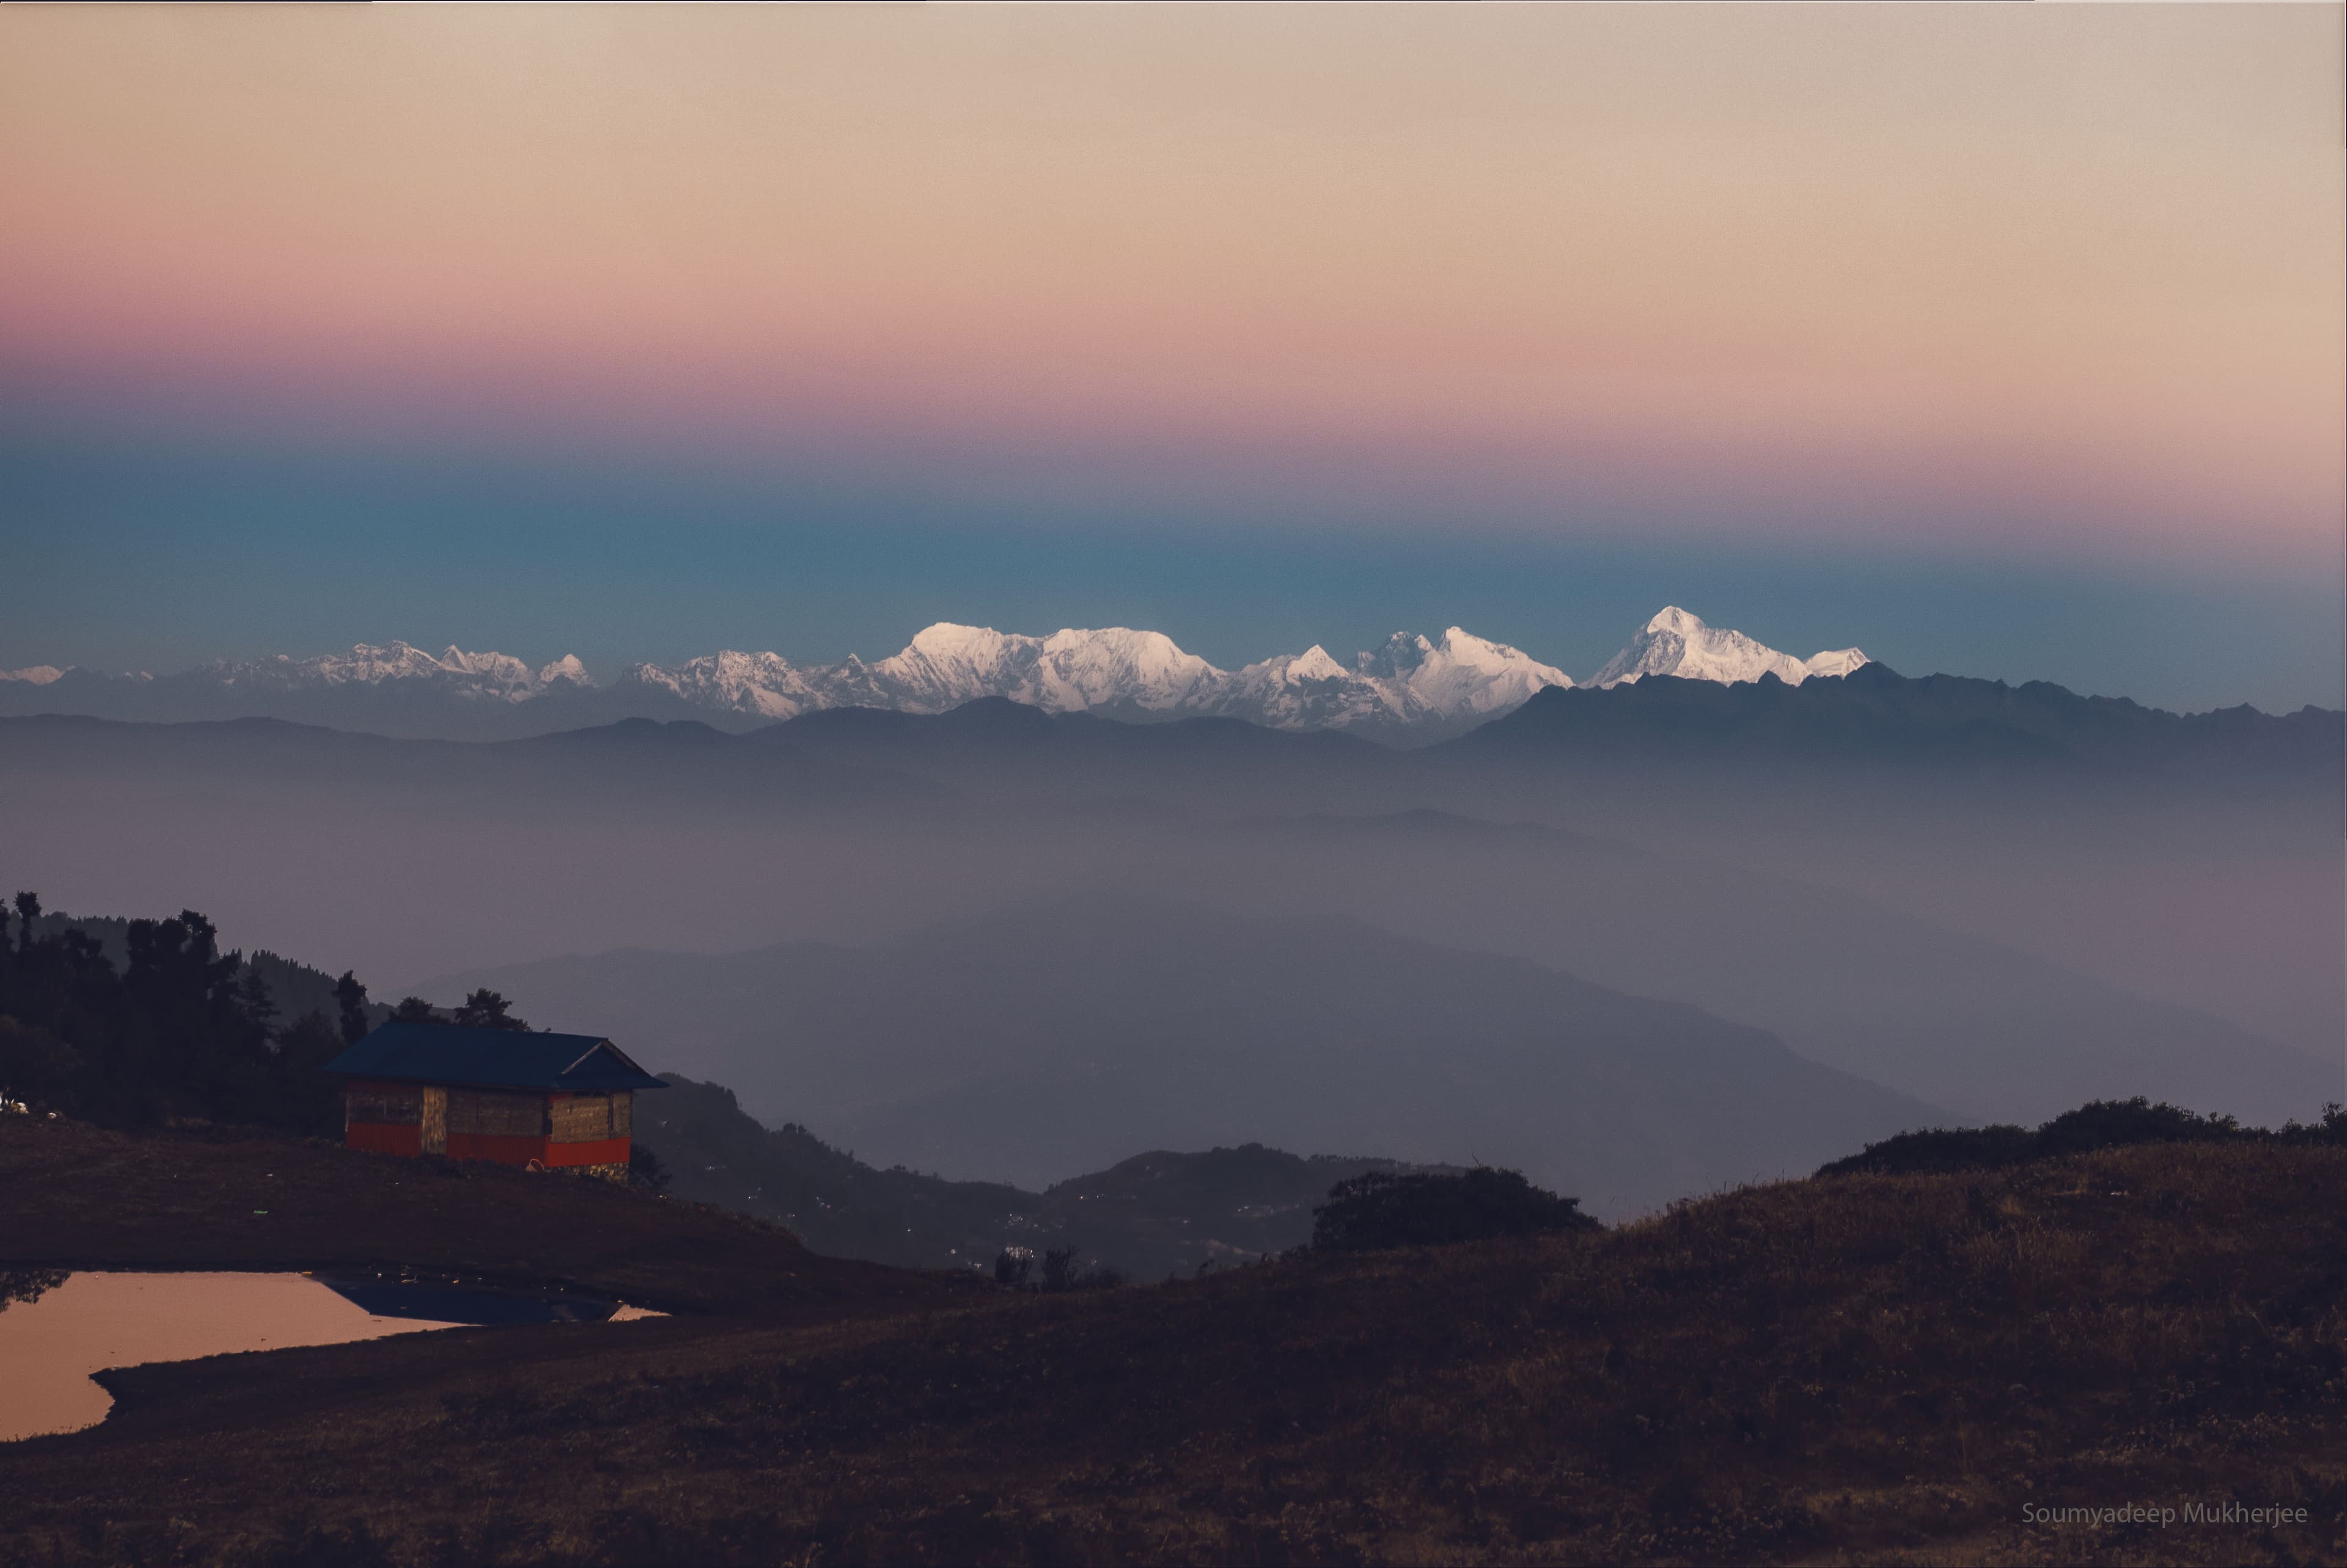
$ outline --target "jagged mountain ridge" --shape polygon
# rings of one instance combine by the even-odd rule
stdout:
[[[738,728],[846,706],[934,714],[981,698],[1001,697],[1054,712],[1091,712],[1123,718],[1231,717],[1277,729],[1346,729],[1440,738],[1516,707],[1541,690],[1575,685],[1564,671],[1453,625],[1437,637],[1401,631],[1344,663],[1319,645],[1225,671],[1182,649],[1161,632],[1127,628],[1063,629],[1042,638],[942,621],[923,629],[900,652],[870,664],[853,655],[833,665],[797,667],[775,653],[725,651],[670,666],[639,662],[600,687],[574,655],[536,668],[511,655],[449,648],[437,656],[401,641],[304,660],[219,661],[168,677],[40,666],[0,674],[0,711],[81,712],[102,717],[172,720],[253,716],[380,725],[399,733],[427,728],[435,712],[457,728],[512,730],[525,706],[554,726],[633,717],[711,716]],[[1735,632],[1717,632],[1674,606],[1657,616],[1599,676],[1600,684],[1665,672],[1729,682],[1844,672],[1865,660],[1855,649],[1800,662]]]
[[[1336,1182],[1373,1171],[1456,1170],[1377,1158],[1291,1154],[1255,1143],[1192,1153],[1150,1151],[1035,1193],[1000,1183],[954,1181],[905,1168],[871,1166],[796,1122],[764,1127],[744,1112],[731,1089],[670,1073],[670,1091],[640,1102],[635,1137],[673,1173],[673,1194],[787,1225],[815,1253],[911,1267],[988,1270],[1004,1248],[1074,1247],[1084,1266],[1098,1262],[1148,1280],[1175,1270],[1187,1277],[1204,1265],[1247,1262],[1308,1241],[1315,1206]]]
[[[1657,613],[1587,684],[1602,688],[1635,682],[1652,675],[1668,675],[1728,684],[1756,682],[1766,672],[1790,685],[1815,676],[1841,677],[1870,661],[1859,648],[1823,651],[1804,661],[1769,648],[1737,630],[1712,628],[1688,611],[1673,605]]]
[[[2271,768],[2336,789],[2342,713],[2309,705],[2291,714],[2269,715],[2246,704],[2194,714],[2175,713],[2125,699],[2083,695],[2048,682],[2007,682],[1944,674],[1911,678],[1870,660],[1842,678],[1801,683],[1779,680],[1771,670],[1748,682],[1680,679],[1542,692],[1461,742],[1457,753],[1483,763],[1502,754],[1545,751],[1554,756],[1684,763],[1733,755],[1747,763],[1796,758],[1834,766],[1863,757],[1881,761],[2138,770],[2148,767]]]

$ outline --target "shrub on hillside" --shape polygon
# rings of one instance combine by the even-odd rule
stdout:
[[[1125,1283],[1125,1274],[1101,1265],[1088,1269],[1078,1268],[1078,1249],[1071,1247],[1047,1249],[1041,1255],[1040,1283],[1030,1284],[1036,1255],[1030,1248],[1004,1248],[995,1260],[994,1274],[998,1285],[1015,1290],[1036,1289],[1047,1294],[1109,1288]]]
[[[1124,1276],[1116,1270],[1100,1265],[1086,1270],[1077,1267],[1077,1248],[1047,1249],[1043,1255],[1040,1289],[1047,1293],[1108,1288],[1124,1283]]]
[[[2291,1121],[2275,1136],[2284,1143],[2341,1146],[2347,1146],[2347,1106],[2334,1102],[2326,1106],[2319,1122],[2309,1125]]]
[[[1860,1153],[1827,1164],[1817,1173],[1821,1176],[1857,1173],[1940,1173],[1956,1171],[2001,1168],[2036,1157],[2036,1132],[2011,1123],[1972,1129],[1932,1129],[1903,1132],[1867,1146]]]
[[[2322,1120],[2310,1126],[2292,1122],[2277,1132],[2241,1127],[2233,1117],[2199,1113],[2138,1096],[2127,1100],[2093,1102],[2054,1118],[2034,1130],[2006,1124],[1973,1129],[1937,1129],[1901,1133],[1819,1168],[1819,1176],[1863,1173],[1910,1174],[2004,1168],[2036,1160],[2105,1149],[2165,1143],[2277,1142],[2294,1143],[2347,1143],[2347,1112],[2336,1104],[2326,1107]]]
[[[2040,1157],[2151,1143],[2233,1142],[2246,1135],[2233,1117],[2199,1114],[2165,1102],[2154,1104],[2140,1095],[2126,1101],[2096,1101],[2064,1113],[2043,1124],[2036,1133],[2037,1153]]]
[[[1481,1168],[1457,1174],[1370,1173],[1334,1184],[1327,1204],[1314,1209],[1313,1250],[1363,1251],[1597,1229],[1598,1222],[1579,1211],[1577,1198],[1562,1196],[1532,1186],[1520,1172]]]

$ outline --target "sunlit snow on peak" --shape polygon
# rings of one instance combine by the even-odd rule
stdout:
[[[1768,673],[1794,685],[1814,676],[1842,676],[1869,661],[1857,648],[1821,652],[1806,661],[1768,647],[1738,631],[1710,627],[1692,612],[1668,605],[1647,622],[1615,656],[1592,678],[1591,685],[1608,687],[1658,675],[1728,683],[1749,682]]]
[[[208,691],[233,702],[235,692],[324,693],[347,687],[465,703],[514,704],[559,697],[579,713],[688,709],[774,721],[846,706],[934,714],[984,698],[1004,698],[1054,712],[1091,712],[1130,718],[1226,717],[1278,729],[1352,729],[1436,739],[1512,709],[1545,688],[1573,688],[1573,678],[1518,649],[1449,625],[1438,637],[1401,630],[1343,662],[1320,643],[1226,671],[1183,649],[1163,632],[1129,627],[1063,628],[1041,637],[941,620],[920,629],[898,652],[868,664],[853,654],[829,665],[796,666],[774,651],[718,651],[672,666],[636,663],[601,690],[578,656],[566,654],[536,668],[511,654],[449,646],[436,656],[404,641],[355,644],[346,652],[299,659],[282,654],[247,662],[220,661],[169,679],[174,689]],[[1673,604],[1657,612],[1587,684],[1608,687],[1658,675],[1726,682],[1843,676],[1869,661],[1857,648],[1827,651],[1799,661]],[[151,680],[37,665],[0,673],[0,681],[27,685]]]

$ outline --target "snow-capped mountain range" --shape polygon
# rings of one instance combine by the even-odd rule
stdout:
[[[1588,683],[1604,688],[1654,674],[1730,683],[1756,681],[1766,672],[1791,685],[1817,676],[1839,678],[1870,661],[1858,648],[1821,651],[1802,661],[1762,644],[1737,630],[1711,628],[1697,617],[1676,607],[1667,607],[1649,621]]]
[[[400,641],[315,658],[212,662],[174,676],[112,675],[44,665],[0,673],[0,699],[10,711],[112,711],[129,705],[185,717],[282,711],[294,698],[303,716],[337,693],[508,709],[544,701],[570,711],[591,705],[599,718],[696,712],[739,725],[851,705],[933,714],[983,697],[1002,697],[1057,712],[1086,712],[1129,718],[1232,717],[1278,729],[1337,729],[1421,734],[1452,733],[1518,705],[1542,688],[1577,683],[1562,670],[1453,626],[1436,638],[1403,631],[1343,662],[1318,645],[1225,671],[1183,650],[1163,633],[1124,628],[1066,629],[1040,638],[940,621],[923,630],[898,653],[869,664],[852,655],[836,664],[798,667],[773,652],[719,651],[672,666],[636,663],[601,687],[573,655],[537,668],[509,655],[450,649],[436,656]],[[1661,674],[1725,682],[1840,676],[1868,661],[1856,648],[1823,652],[1803,661],[1670,606],[1655,616],[1587,683],[1604,687]]]

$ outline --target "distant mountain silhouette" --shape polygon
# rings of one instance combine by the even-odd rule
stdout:
[[[2187,774],[2231,774],[2272,770],[2337,775],[2347,738],[2347,713],[2311,707],[2277,717],[2243,706],[2188,716],[2146,707],[2127,699],[2081,696],[2052,682],[2006,683],[1951,675],[1909,678],[1876,661],[1840,677],[1785,683],[1770,674],[1739,684],[1656,677],[1610,687],[1551,688],[1440,750],[1466,759],[1568,752],[1579,762],[1624,761],[1654,756],[1918,764],[1936,766],[2112,769],[2146,767]]]
[[[571,656],[538,667],[500,652],[427,651],[398,641],[318,657],[219,661],[162,676],[43,666],[0,671],[0,714],[67,713],[149,723],[265,718],[421,739],[510,740],[631,720],[688,720],[733,733],[854,710],[938,718],[973,705],[1012,702],[1059,717],[1106,717],[1143,729],[1165,721],[1214,719],[1294,733],[1350,732],[1408,746],[1481,733],[1483,745],[1542,737],[1635,749],[1701,745],[1957,764],[2098,760],[2135,764],[2222,755],[2229,766],[2334,758],[2342,736],[2341,714],[2311,708],[2276,718],[2242,707],[2182,718],[2121,699],[2082,697],[2045,682],[2012,685],[1956,676],[1901,677],[1851,647],[1799,659],[1667,606],[1584,685],[1522,651],[1451,627],[1436,638],[1402,632],[1345,662],[1318,647],[1222,671],[1145,630],[1068,628],[1043,639],[938,622],[887,660],[797,668],[773,653],[713,653],[670,669],[639,663],[602,686]],[[797,743],[875,733],[853,724],[800,732]],[[949,726],[894,732],[939,740],[965,733]]]
[[[398,741],[262,720],[157,727],[74,718],[0,719],[0,787],[15,792],[18,863],[54,886],[113,856],[168,890],[212,866],[224,831],[243,845],[234,885],[395,934],[432,929],[430,957],[385,961],[361,947],[347,960],[405,977],[635,939],[689,948],[735,946],[794,930],[898,931],[1027,893],[1109,885],[1258,913],[1356,912],[1388,929],[1539,961],[1624,992],[1680,999],[1775,1032],[1798,1052],[1965,1116],[2034,1120],[2089,1098],[2146,1093],[2260,1122],[2312,1114],[2332,1082],[2340,1002],[2338,758],[2301,743],[2338,715],[2168,715],[2044,689],[1904,679],[1867,665],[1847,678],[1722,685],[1653,676],[1607,691],[1553,692],[1468,739],[1404,753],[1341,733],[1280,733],[1222,718],[1133,724],[990,699],[937,715],[833,709],[738,737],[696,722],[639,721],[495,743]],[[1993,903],[1959,935],[1932,908],[1937,885],[1969,877]],[[2000,711],[1998,765],[1918,764],[1979,735],[1983,710]],[[614,923],[559,888],[596,862],[594,901],[663,912]],[[302,870],[357,855],[377,867],[357,890]],[[2087,979],[2070,955],[2082,925],[2116,958]],[[2043,892],[2106,886],[2057,919],[2035,915]],[[270,907],[232,909],[240,927],[284,931]],[[2223,866],[2225,903],[2202,902],[2207,862]],[[418,856],[409,845],[462,838],[467,847]],[[772,856],[770,878],[738,871]]]
[[[364,756],[366,766],[412,767],[424,756],[435,776],[488,775],[521,759],[593,749],[650,764],[666,757],[688,763],[682,783],[704,786],[753,775],[790,784],[837,770],[836,784],[949,780],[964,790],[1040,787],[1079,794],[1153,779],[1210,784],[1287,780],[1416,794],[1492,770],[1642,768],[1660,760],[1721,769],[1883,767],[1956,777],[1983,768],[2007,775],[2104,783],[2263,781],[2337,792],[2347,769],[2347,713],[2311,707],[2277,716],[2242,706],[2184,716],[2120,699],[2082,696],[2048,682],[2007,683],[1946,675],[1911,678],[1872,662],[1844,674],[1787,684],[1770,673],[1736,683],[1655,675],[1604,688],[1552,686],[1460,737],[1404,753],[1335,730],[1273,730],[1233,717],[1196,717],[1133,723],[1087,712],[1052,712],[1003,697],[985,697],[935,714],[850,706],[820,710],[739,733],[682,710],[671,720],[635,716],[490,744],[409,740],[395,753],[382,737],[261,718],[149,726],[53,715],[0,720],[0,738],[13,747],[124,755],[158,747],[189,758],[266,752],[307,768]],[[791,774],[757,774],[785,758]]]
[[[1389,929],[1437,932],[1460,946],[1526,957],[1633,994],[1675,998],[1770,1030],[1809,1058],[1982,1121],[2037,1120],[2088,1100],[2146,1094],[2263,1123],[2310,1116],[2339,1091],[2339,1066],[2189,1008],[2152,1001],[1984,938],[1955,932],[1850,893],[1711,859],[1635,848],[1620,841],[1532,824],[1500,825],[1424,809],[1384,815],[1264,817],[1234,826],[1228,861],[1266,868],[1252,884],[1225,872],[1223,895],[1282,907],[1282,885],[1309,886],[1324,906],[1347,908]]]
[[[1100,1263],[1145,1280],[1283,1251],[1310,1239],[1313,1208],[1337,1182],[1367,1173],[1419,1170],[1390,1160],[1325,1155],[1304,1157],[1255,1144],[1191,1153],[1151,1151],[1035,1193],[1001,1183],[951,1181],[900,1166],[882,1170],[825,1143],[802,1125],[762,1126],[723,1086],[670,1074],[671,1092],[640,1102],[635,1136],[669,1167],[675,1195],[721,1205],[785,1225],[819,1253],[922,1268],[987,1269],[1003,1248],[1075,1248],[1082,1264]]]
[[[440,986],[495,985],[531,1019],[560,1027],[588,1018],[651,1065],[727,1082],[764,1114],[803,1122],[875,1160],[1035,1186],[1150,1148],[1259,1143],[1287,1148],[1345,1149],[1409,1161],[1506,1163],[1613,1216],[1716,1185],[1799,1169],[1944,1112],[1796,1056],[1773,1037],[1679,1004],[1633,998],[1522,960],[1453,950],[1339,920],[1247,919],[1182,904],[1103,895],[1030,904],[952,921],[874,949],[797,944],[723,957],[626,951],[501,968]]]
[[[1225,716],[1280,729],[1356,729],[1419,741],[1454,733],[1546,684],[1570,684],[1564,671],[1455,626],[1434,637],[1403,631],[1341,663],[1318,646],[1221,671],[1154,631],[1127,628],[1063,629],[1044,638],[941,621],[923,629],[896,655],[869,663],[853,655],[835,664],[798,667],[774,652],[718,651],[670,667],[638,662],[601,687],[575,656],[537,667],[507,654],[448,648],[437,655],[400,641],[314,657],[215,661],[165,676],[39,665],[0,672],[0,712],[56,712],[166,723],[258,716],[373,728],[417,738],[505,738],[630,717],[665,718],[693,712],[731,730],[825,710],[853,706],[934,714],[984,697],[1010,698],[1055,712],[1089,712],[1139,722],[1182,716]],[[1712,668],[1676,647],[1649,649],[1646,668]]]

